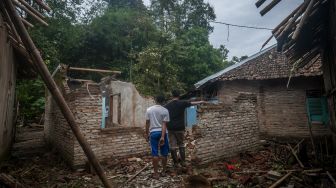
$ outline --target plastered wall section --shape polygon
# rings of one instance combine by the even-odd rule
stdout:
[[[259,131],[256,105],[257,107],[257,99],[255,94],[247,93],[239,93],[231,105],[203,105],[199,110],[198,116],[199,120],[198,125],[193,128],[193,133],[195,140],[195,149],[192,154],[192,161],[196,162],[199,164],[203,164],[227,157],[233,156],[245,151],[256,149],[259,145]]]
[[[141,96],[133,84],[131,83],[119,81],[111,81],[107,87],[110,94],[116,94],[121,93],[121,125],[131,127],[135,126],[138,127],[143,127],[145,123],[145,118],[144,114],[145,114],[147,108],[151,106],[156,102],[151,98],[146,98]],[[114,122],[117,122],[117,118],[118,114],[117,105],[114,105],[113,114]],[[114,104],[117,104],[117,99],[115,96],[114,100]]]

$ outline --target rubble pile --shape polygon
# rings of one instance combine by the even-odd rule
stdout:
[[[198,166],[191,162],[190,155],[189,156],[186,167],[173,168],[170,159],[168,163],[168,171],[165,176],[161,176],[158,180],[152,179],[152,166],[150,157],[136,157],[106,160],[103,164],[108,177],[117,187],[170,187],[195,187],[195,185],[203,185],[198,187],[296,187],[332,187],[336,185],[333,155],[317,148],[320,152],[314,153],[312,149],[308,147],[310,142],[302,141],[290,144],[286,143],[280,143],[269,141],[264,141],[262,148],[256,151],[242,153],[235,157],[214,162],[204,166]],[[60,159],[54,153],[47,153],[42,156],[24,160],[17,160],[13,159],[0,166],[0,184],[6,184],[10,188],[8,181],[14,182],[17,187],[54,187],[102,187],[100,181],[90,168],[72,170]],[[191,149],[194,146],[190,138],[186,148]],[[320,162],[322,158],[324,162]]]

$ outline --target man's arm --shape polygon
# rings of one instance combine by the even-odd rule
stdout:
[[[189,102],[193,105],[196,105],[206,103],[206,101],[202,101],[204,100],[200,101],[195,101]]]
[[[162,130],[162,132],[160,140],[160,145],[164,145],[165,141],[165,138],[167,126],[167,122],[163,121]]]
[[[150,122],[149,120],[146,120],[146,127],[145,125],[146,129],[145,127],[146,131],[146,140],[148,141],[149,136],[149,132]]]

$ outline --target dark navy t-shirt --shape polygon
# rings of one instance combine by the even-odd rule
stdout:
[[[167,129],[173,131],[181,131],[185,130],[185,119],[184,117],[185,113],[185,109],[191,106],[192,105],[190,102],[182,100],[173,100],[164,106],[169,112],[170,120],[167,125]]]

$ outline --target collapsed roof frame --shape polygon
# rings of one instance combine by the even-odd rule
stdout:
[[[296,63],[299,68],[304,66],[308,63],[313,59],[319,57],[321,53],[320,49],[323,44],[324,39],[325,27],[326,21],[322,19],[327,13],[328,0],[306,0],[301,4],[294,10],[277,26],[273,29],[272,33],[272,37],[275,37],[278,43],[278,51],[282,51],[288,58],[292,62]],[[259,12],[263,16],[269,11],[275,7],[281,0],[274,0]],[[257,8],[264,4],[267,0],[258,0],[255,4]],[[268,39],[263,46],[269,41]],[[306,32],[301,32],[304,30]]]
[[[28,54],[27,58],[31,61],[34,68],[40,75],[45,84],[52,95],[60,110],[64,116],[87,157],[90,163],[93,167],[101,180],[104,186],[109,188],[112,187],[107,178],[101,166],[86,139],[81,132],[79,127],[76,122],[74,116],[64,98],[62,94],[58,88],[41,56],[40,52],[39,52],[31,38],[25,26],[31,27],[32,25],[25,18],[20,16],[17,9],[18,8],[31,16],[37,21],[44,25],[49,25],[41,17],[41,13],[32,7],[24,0],[19,0],[21,4],[14,0],[0,0],[1,13],[5,14],[6,21],[8,25],[8,30],[11,36],[19,46],[22,50]],[[33,0],[38,4],[44,9],[49,10],[51,9],[48,6],[44,4],[42,0]]]

